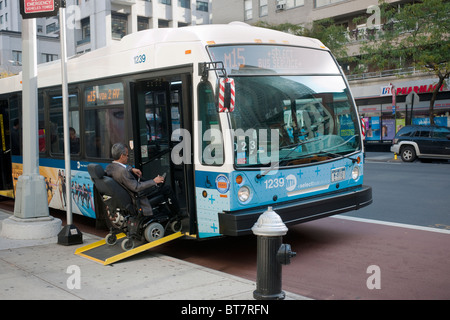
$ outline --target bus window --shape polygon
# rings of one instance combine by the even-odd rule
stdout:
[[[124,123],[124,112],[123,108],[115,108],[86,110],[85,113],[85,129],[86,155],[89,157],[110,159],[111,157],[110,151],[114,143],[123,141],[125,136]]]
[[[38,134],[39,152],[41,153],[45,153],[46,151],[45,129],[45,123],[44,102],[44,95],[42,91],[40,91],[38,95]]]
[[[222,165],[224,162],[224,157],[223,144],[219,119],[219,114],[216,108],[213,90],[210,84],[206,82],[203,82],[198,85],[198,109],[199,124],[201,127],[201,134],[200,139],[202,139],[202,143],[200,144],[202,147],[199,154],[201,158],[201,163],[208,165]]]
[[[50,150],[52,154],[58,155],[62,155],[64,152],[64,134],[63,111],[63,105],[62,97],[61,93],[50,94]],[[69,126],[79,132],[80,130],[79,110],[78,95],[77,93],[69,93]],[[79,152],[79,147],[78,149],[71,150],[72,155],[74,150]]]
[[[136,102],[134,106],[135,118],[138,125],[135,132],[139,137],[136,142],[139,146],[136,150],[136,160],[139,167],[143,174],[143,179],[153,179],[156,175],[166,173],[167,175],[166,179],[171,185],[172,181],[171,149],[172,145],[170,139],[171,131],[171,116],[172,116],[170,92],[170,82],[154,80],[140,82],[136,84]]]
[[[7,97],[0,96],[0,165],[1,169],[0,174],[0,194],[8,196],[13,196],[12,191],[13,187],[12,178],[11,155],[10,154],[10,131],[8,118],[8,101]]]
[[[22,106],[22,100],[20,94],[15,94],[10,97],[9,101],[10,107],[10,117],[11,139],[11,151],[12,155],[18,156],[22,155],[22,131],[21,122],[22,118],[21,114]]]
[[[124,93],[123,83],[113,83],[111,84],[90,86],[85,89],[84,96],[86,108],[85,113],[85,130],[86,152],[87,157],[111,159],[111,148],[114,143],[120,142],[127,143],[124,140],[125,135],[124,112]]]
[[[158,146],[158,152],[160,152],[161,148],[166,149],[169,147],[168,143],[169,139],[167,130],[165,130],[166,122],[166,111],[165,109],[167,105],[166,99],[166,95],[165,91],[150,91],[145,94],[145,101],[146,105],[145,112],[145,116],[147,127],[147,136],[148,144],[151,145]],[[152,156],[152,152],[150,152],[150,157]]]

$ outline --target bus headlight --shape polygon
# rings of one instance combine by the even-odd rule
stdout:
[[[249,188],[246,186],[242,186],[238,191],[238,198],[240,202],[247,202],[250,198],[251,193]]]
[[[355,166],[352,170],[352,178],[353,180],[357,180],[358,179],[360,174],[360,170],[358,166]]]

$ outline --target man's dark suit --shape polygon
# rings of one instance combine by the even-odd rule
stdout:
[[[138,181],[132,173],[131,171],[131,167],[128,166],[126,167],[118,163],[113,162],[106,167],[106,174],[111,177],[117,182],[130,191],[136,193],[146,190],[149,188],[156,186],[156,184],[153,180],[143,181]],[[152,208],[148,199],[144,197],[140,199],[140,203],[144,216],[152,216],[153,212]]]

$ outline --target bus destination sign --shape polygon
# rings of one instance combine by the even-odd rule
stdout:
[[[20,0],[20,11],[23,19],[41,18],[55,16],[57,15],[60,7],[65,7],[65,0]]]
[[[226,70],[229,75],[250,74],[256,73],[259,74],[316,74],[339,74],[339,70],[331,57],[329,52],[325,50],[282,45],[268,45],[264,45],[214,46],[207,47],[213,61],[222,61]]]
[[[124,98],[123,87],[122,83],[112,83],[114,84],[103,85],[99,85],[87,87],[85,91],[85,100],[86,106],[90,107],[99,106],[107,106],[120,104],[124,104]]]

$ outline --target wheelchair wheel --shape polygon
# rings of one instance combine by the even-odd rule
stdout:
[[[129,238],[127,238],[122,241],[121,246],[124,251],[128,251],[134,248],[134,241],[131,239]]]
[[[111,246],[116,244],[117,240],[117,236],[114,234],[111,233],[109,234],[105,237],[106,244],[110,245]]]
[[[175,220],[170,223],[170,227],[172,231],[172,232],[176,233],[181,231],[182,229],[182,224],[180,220]]]
[[[145,239],[149,242],[151,242],[160,239],[164,236],[164,227],[160,224],[156,222],[153,222],[145,228],[144,233]]]

